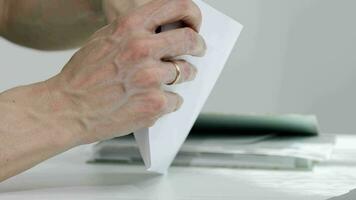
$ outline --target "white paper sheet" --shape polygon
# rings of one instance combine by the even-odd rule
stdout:
[[[203,22],[200,34],[205,38],[208,49],[205,57],[199,58],[187,56],[183,58],[192,63],[198,68],[199,73],[194,81],[171,87],[170,90],[179,93],[184,99],[184,103],[179,111],[163,117],[151,128],[138,131],[134,134],[139,146],[140,151],[148,171],[160,173],[165,173],[185,140],[212,90],[242,30],[242,25],[221,13],[205,3],[199,0],[195,0],[202,12],[203,16]]]

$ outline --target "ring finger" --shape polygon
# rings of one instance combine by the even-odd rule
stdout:
[[[197,70],[195,66],[194,66],[190,63],[184,60],[175,60],[173,61],[162,61],[160,68],[163,74],[163,84],[171,85],[174,84],[179,84],[185,82],[191,81],[195,79],[197,72]]]

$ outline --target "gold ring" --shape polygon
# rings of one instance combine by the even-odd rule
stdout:
[[[178,83],[180,81],[181,77],[181,69],[179,65],[174,61],[170,61],[175,67],[176,71],[176,75],[175,80],[168,84],[166,85],[174,85]]]

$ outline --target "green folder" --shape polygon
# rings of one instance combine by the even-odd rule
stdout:
[[[269,134],[277,134],[283,136],[314,136],[318,135],[318,124],[316,116],[306,115],[298,115],[294,114],[286,115],[236,115],[213,113],[206,113],[200,115],[191,131],[190,136],[199,136],[212,134],[215,137],[220,135],[224,135],[239,134],[237,135],[246,134],[250,135]]]

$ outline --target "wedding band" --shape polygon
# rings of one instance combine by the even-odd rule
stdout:
[[[174,85],[178,83],[180,81],[181,77],[181,69],[179,65],[174,61],[170,61],[174,66],[176,70],[176,75],[175,80],[168,84],[166,85]]]

